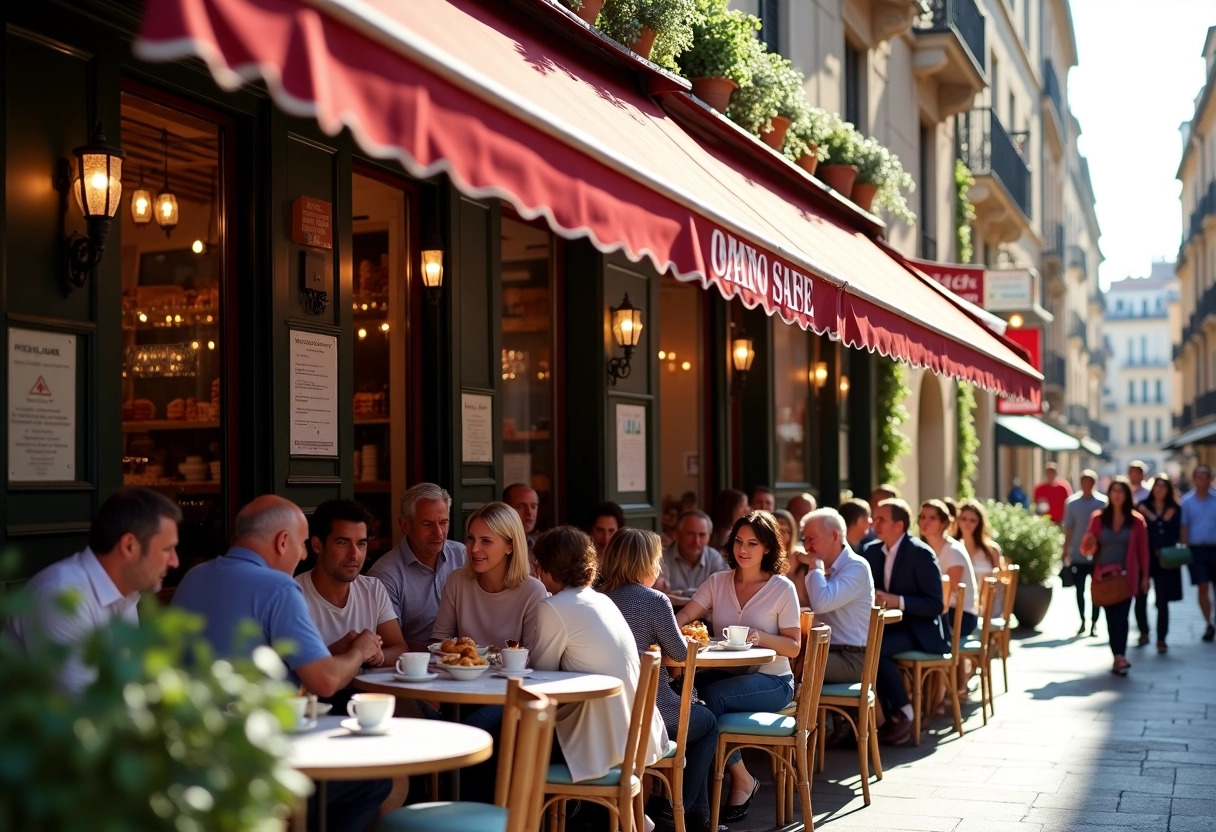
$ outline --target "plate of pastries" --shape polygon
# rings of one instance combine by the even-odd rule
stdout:
[[[709,633],[705,622],[699,619],[686,624],[681,627],[681,633],[686,637],[698,641],[702,650],[709,646],[710,640]]]
[[[430,645],[430,649],[437,659],[437,666],[455,679],[465,681],[475,679],[491,666],[485,655],[489,648],[478,646],[473,639],[466,637],[448,638],[441,643]]]

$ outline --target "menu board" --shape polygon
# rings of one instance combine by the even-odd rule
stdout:
[[[338,384],[337,337],[290,329],[290,454],[304,456],[338,456]]]
[[[493,397],[489,395],[462,393],[462,463],[493,463],[493,435],[492,412]]]
[[[616,404],[616,413],[617,492],[641,492],[646,490],[647,459],[646,446],[646,411],[645,406]]]
[[[52,482],[76,480],[76,381],[77,359],[76,335],[15,328],[9,328],[8,389],[8,461],[10,482]]]

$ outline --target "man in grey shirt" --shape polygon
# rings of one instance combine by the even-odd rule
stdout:
[[[1093,573],[1093,561],[1081,553],[1080,546],[1094,511],[1104,508],[1109,503],[1105,496],[1093,492],[1098,477],[1093,469],[1084,469],[1080,477],[1080,490],[1066,499],[1063,525],[1065,533],[1064,564],[1071,567],[1075,576],[1075,589],[1079,614],[1081,619],[1077,635],[1083,635],[1086,629],[1085,598],[1086,581]],[[1091,636],[1095,636],[1100,609],[1094,604],[1089,631]]]
[[[384,583],[399,619],[403,635],[410,651],[425,651],[429,642],[441,597],[449,575],[466,564],[466,549],[464,544],[448,540],[451,498],[447,491],[433,483],[421,483],[410,488],[401,498],[399,524],[404,536],[396,549],[382,556],[369,570],[368,575]]]
[[[831,640],[824,678],[826,683],[851,683],[860,681],[864,662],[871,608],[874,602],[874,580],[868,562],[853,551],[845,541],[846,524],[842,516],[831,507],[812,511],[804,518],[801,535],[807,554],[799,556],[810,568],[805,579],[810,606],[816,617],[816,622],[831,626]]]
[[[691,510],[683,513],[677,522],[675,543],[664,550],[661,565],[661,574],[654,587],[660,591],[692,594],[712,574],[728,568],[720,552],[707,544],[713,524],[708,515],[698,510]]]

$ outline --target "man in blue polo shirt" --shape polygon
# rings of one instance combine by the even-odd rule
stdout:
[[[246,506],[235,518],[233,545],[225,555],[195,567],[185,577],[175,593],[172,604],[205,617],[204,637],[218,656],[247,655],[258,645],[292,644],[283,656],[293,680],[319,696],[329,696],[348,685],[364,664],[378,664],[381,656],[380,638],[368,630],[357,635],[344,652],[332,656],[311,619],[301,588],[291,577],[305,555],[309,532],[307,520],[296,504],[275,495],[263,495]],[[364,830],[375,817],[390,788],[389,780],[331,783],[327,791],[325,811],[330,830]],[[314,796],[309,809],[310,828],[320,817]],[[248,622],[255,622],[258,630],[248,633]]]
[[[1199,604],[1205,620],[1205,631],[1202,637],[1205,642],[1212,642],[1216,636],[1216,629],[1213,625],[1211,598],[1212,577],[1216,575],[1216,495],[1212,491],[1212,471],[1208,465],[1198,465],[1191,476],[1194,488],[1183,496],[1181,503],[1181,542],[1190,547],[1193,559],[1190,569],[1192,584],[1197,587]]]

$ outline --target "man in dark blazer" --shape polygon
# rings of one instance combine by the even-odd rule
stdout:
[[[887,720],[879,731],[879,739],[888,744],[903,744],[911,737],[912,709],[894,658],[896,654],[913,650],[942,654],[949,649],[942,623],[943,597],[940,573],[935,553],[925,543],[907,535],[911,518],[908,503],[896,497],[881,501],[875,509],[873,523],[876,539],[864,548],[863,555],[870,565],[875,587],[875,603],[888,609],[903,610],[903,621],[885,628],[876,681],[877,694],[884,708]]]

